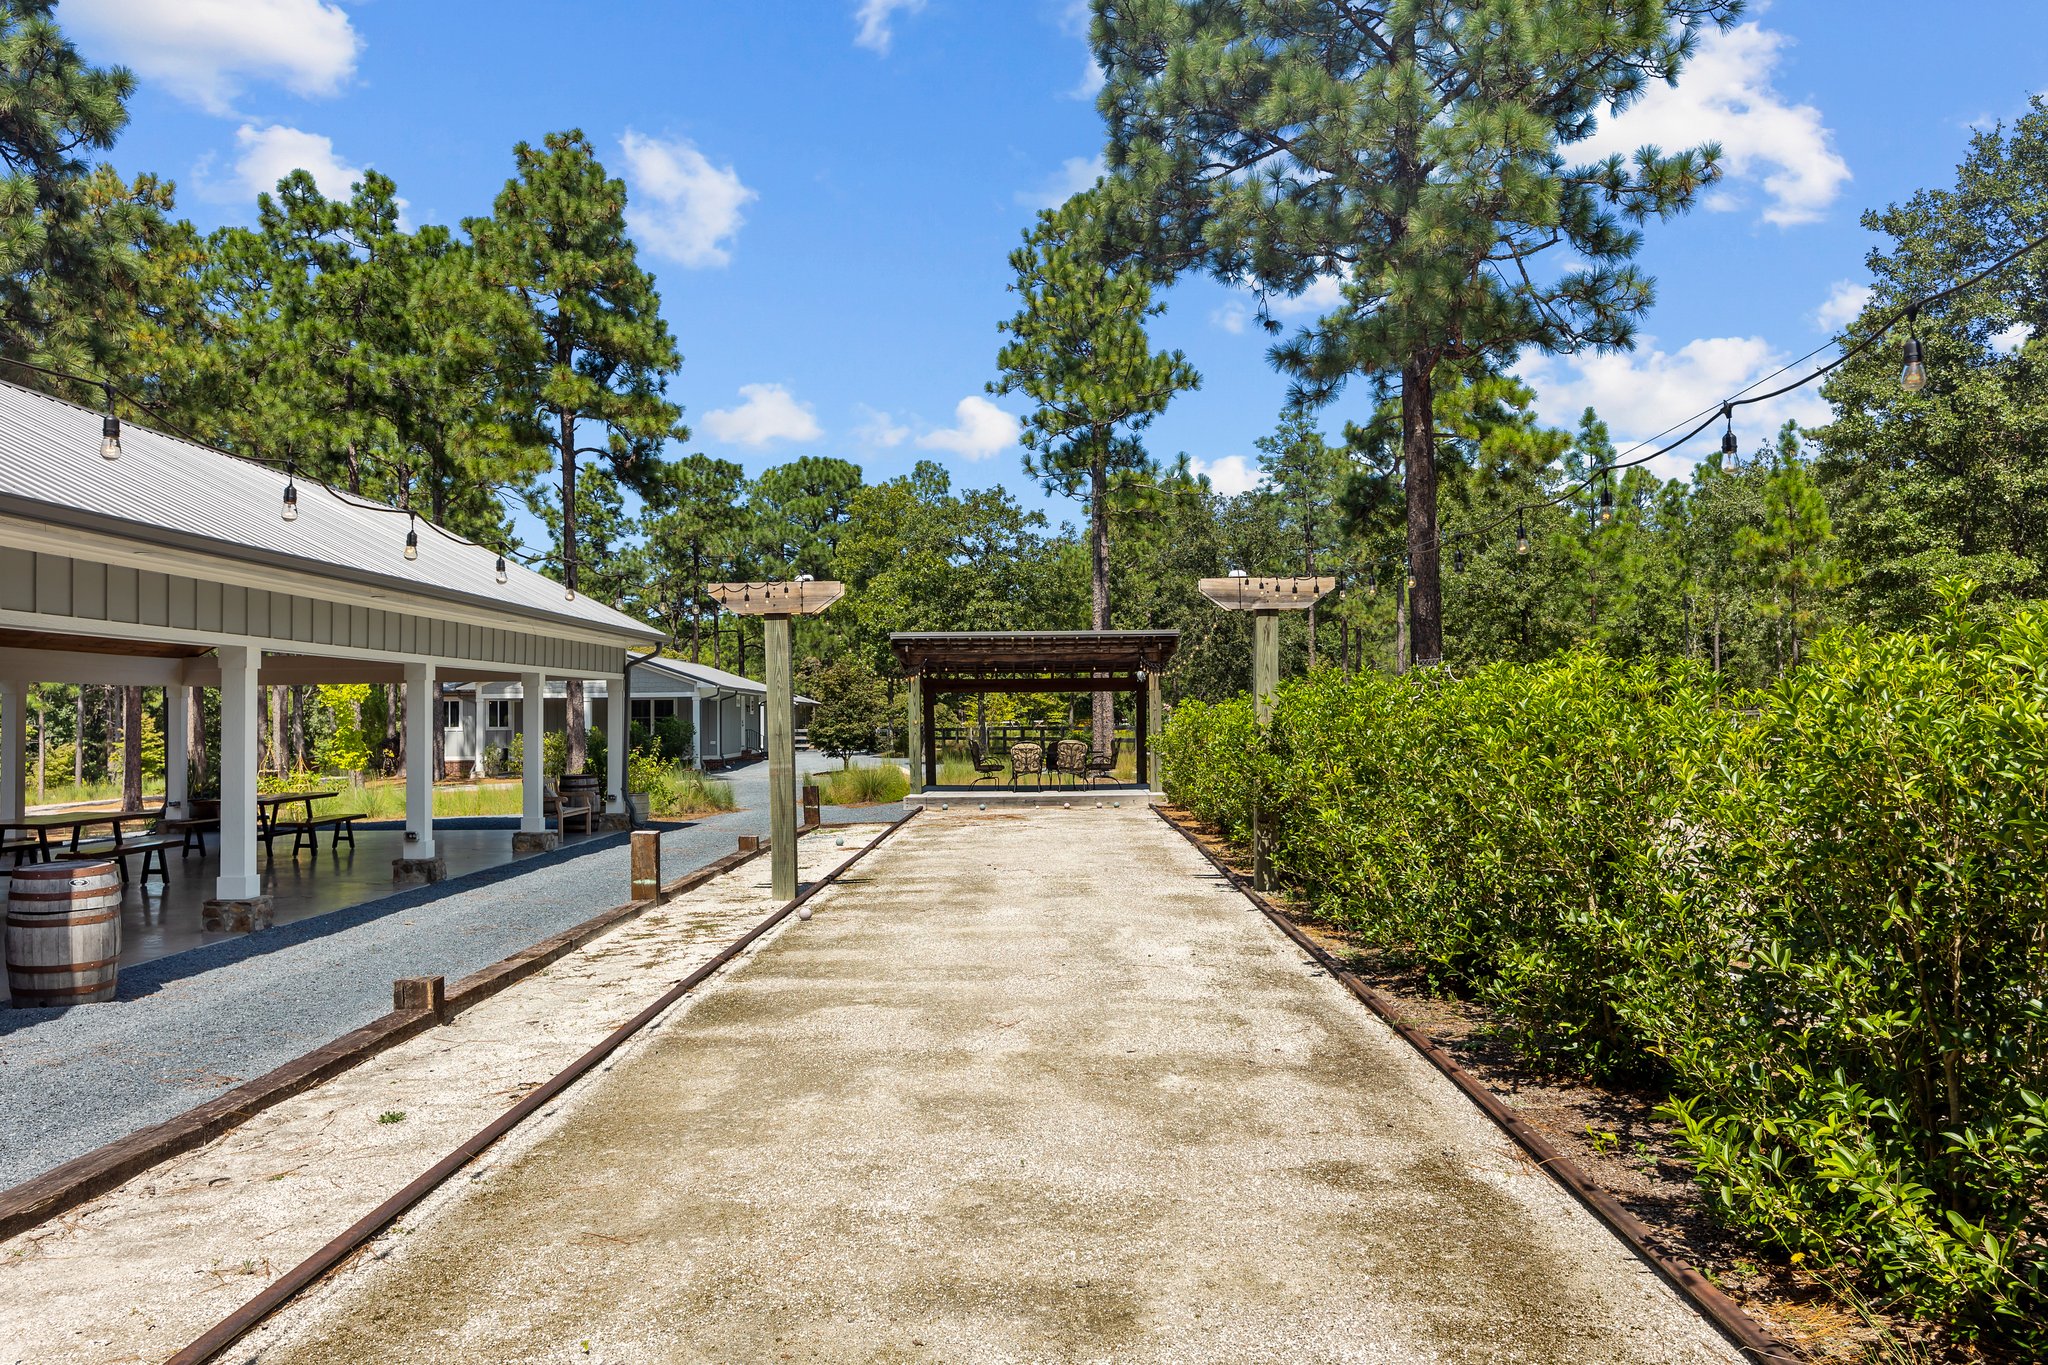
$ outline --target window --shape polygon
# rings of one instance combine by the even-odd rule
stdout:
[[[510,698],[487,700],[487,728],[495,730],[509,730],[511,726]]]
[[[677,713],[677,701],[672,698],[634,698],[631,704],[631,721],[649,731],[657,720],[673,718]]]
[[[444,717],[444,728],[451,730],[458,730],[462,728],[462,703],[459,699],[447,698],[442,701]]]

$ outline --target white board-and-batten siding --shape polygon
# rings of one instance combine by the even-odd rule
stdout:
[[[548,635],[539,624],[533,632],[505,629],[45,553],[0,545],[0,624],[91,634],[95,624],[148,628],[153,639],[211,645],[226,637],[244,639],[273,651],[304,650],[379,657],[405,656],[461,661],[574,676],[619,675],[628,653],[623,647]]]

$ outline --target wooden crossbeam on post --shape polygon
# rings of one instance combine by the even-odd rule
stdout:
[[[728,613],[764,617],[767,742],[769,758],[772,890],[775,900],[788,901],[797,895],[797,798],[794,756],[794,693],[792,671],[792,618],[822,612],[845,595],[843,583],[802,578],[787,582],[726,582],[707,585],[706,593]]]
[[[1279,612],[1305,610],[1337,587],[1334,576],[1255,576],[1239,573],[1199,580],[1199,589],[1208,600],[1226,610],[1249,612],[1253,617],[1253,691],[1256,720],[1262,729],[1270,722],[1279,675]],[[1254,793],[1252,814],[1254,886],[1260,891],[1272,890],[1271,853],[1274,837],[1270,813],[1262,810]]]

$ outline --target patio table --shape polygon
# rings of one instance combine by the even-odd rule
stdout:
[[[302,809],[302,818],[291,827],[297,833],[296,825],[311,825],[314,819],[313,802],[338,797],[339,789],[327,789],[291,792],[259,794],[256,798],[259,833],[267,851],[271,849],[275,838],[284,831],[279,828],[286,806],[299,805]]]
[[[51,836],[55,832],[68,831],[68,837],[64,842],[71,852],[78,852],[85,831],[100,825],[110,826],[114,843],[118,846],[123,837],[121,828],[124,824],[158,820],[163,816],[160,808],[108,811],[72,811],[23,816],[15,820],[0,822],[0,841],[5,841],[7,835],[18,832],[34,836],[41,861],[49,861],[54,851]]]

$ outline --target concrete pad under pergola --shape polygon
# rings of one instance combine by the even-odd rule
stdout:
[[[0,383],[0,820],[19,817],[24,808],[25,696],[37,681],[166,688],[167,807],[176,815],[186,806],[186,698],[190,687],[215,687],[221,693],[221,850],[214,908],[252,926],[264,917],[256,813],[259,699],[266,685],[364,683],[401,684],[406,696],[407,855],[393,868],[399,876],[438,876],[432,806],[435,705],[439,682],[520,681],[537,696],[549,678],[602,679],[622,689],[630,658],[651,653],[662,633],[472,543],[420,519],[417,557],[405,556],[408,515],[278,470],[125,422],[119,459],[102,459],[99,413]],[[541,707],[527,716],[521,841],[544,844]],[[627,707],[611,708],[607,784],[610,810],[623,815]],[[287,520],[286,486],[298,495]]]

